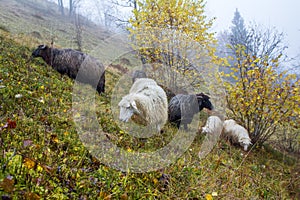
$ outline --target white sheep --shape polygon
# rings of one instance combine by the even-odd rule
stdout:
[[[118,105],[120,108],[120,112],[119,119],[124,122],[128,122],[129,118],[138,123],[146,126],[155,127],[158,132],[159,132],[168,119],[168,108],[167,97],[165,91],[158,85],[156,83],[153,79],[145,78],[140,78],[135,81],[130,90],[128,94],[122,98]]]
[[[153,79],[147,78],[138,78],[133,84],[130,89],[129,93],[138,93],[145,89],[147,89],[151,86],[157,87],[158,85]]]
[[[238,144],[244,148],[244,151],[247,151],[249,146],[252,144],[247,130],[242,126],[238,124],[237,123],[235,120],[231,119],[227,120],[225,120],[223,124],[223,133],[225,137],[226,138],[227,138],[234,144]]]
[[[208,117],[208,118],[204,127],[202,127],[202,133],[212,134],[216,134],[220,135],[222,131],[223,127],[223,123],[221,119],[217,116],[212,116]]]

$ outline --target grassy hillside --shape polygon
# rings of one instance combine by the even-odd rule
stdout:
[[[212,151],[203,159],[199,160],[198,153],[205,137],[197,135],[189,149],[184,155],[168,166],[160,170],[146,173],[133,173],[129,171],[125,173],[109,167],[90,153],[80,140],[72,116],[72,103],[73,81],[68,78],[57,73],[39,59],[31,60],[30,57],[33,46],[51,37],[51,30],[54,26],[53,21],[43,20],[51,26],[44,26],[45,32],[40,28],[36,27],[35,31],[39,32],[42,38],[35,38],[30,34],[33,29],[23,28],[37,24],[31,18],[24,21],[24,27],[20,24],[13,26],[8,21],[22,24],[22,19],[15,18],[21,12],[27,12],[26,17],[35,10],[40,13],[46,12],[41,5],[36,9],[37,4],[32,3],[41,1],[12,1],[2,0],[0,10],[1,29],[0,44],[0,195],[3,199],[231,199],[299,199],[299,161],[288,157],[268,147],[261,149],[252,149],[247,153],[220,140]],[[128,151],[142,150],[147,151],[152,151],[165,145],[173,135],[173,128],[168,126],[162,135],[153,137],[145,142],[131,136],[123,131],[116,125],[110,105],[112,89],[122,73],[108,67],[107,77],[107,93],[103,95],[96,95],[96,113],[98,122],[107,133],[107,137],[120,147]],[[71,33],[66,29],[66,34],[57,34],[59,46],[67,46]],[[8,7],[22,3],[23,7],[18,6],[15,13],[7,11]],[[104,48],[109,46],[113,49],[116,41],[106,40]],[[44,19],[55,15],[55,8],[47,15],[39,15]],[[86,48],[88,52],[94,52],[94,48],[100,47],[96,36],[96,47],[88,49],[89,44]],[[86,34],[99,36],[91,29]],[[61,20],[58,26],[67,27]],[[203,115],[200,123],[204,123],[205,115]],[[91,37],[87,38],[91,41],[95,39]],[[56,33],[60,32],[55,28]]]
[[[39,44],[45,44],[50,45],[52,41],[55,47],[70,48],[77,48],[76,39],[76,35],[77,31],[75,27],[75,22],[74,17],[62,16],[58,11],[57,5],[44,0],[1,0],[0,11],[0,32],[9,32],[11,37],[16,41],[25,46],[31,47],[35,47]],[[106,63],[114,62],[118,58],[123,56],[123,55],[132,50],[123,42],[128,38],[121,33],[114,33],[110,32],[105,29],[94,24],[83,17],[80,17],[82,44],[82,51],[91,54]],[[128,57],[128,54],[126,54],[129,60],[134,59],[132,56]]]

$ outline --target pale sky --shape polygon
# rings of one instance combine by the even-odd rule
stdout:
[[[287,52],[290,57],[294,57],[300,54],[300,0],[207,0],[206,9],[208,16],[213,16],[217,17],[213,27],[216,31],[228,29],[232,25],[231,22],[237,7],[247,26],[250,22],[254,22],[257,24],[263,25],[268,28],[276,27],[279,32],[283,32],[285,35],[285,43],[288,47]]]
[[[206,13],[204,13],[210,17],[218,17],[213,26],[213,30],[217,32],[221,30],[229,29],[232,20],[234,16],[234,13],[237,7],[246,25],[255,22],[256,24],[265,26],[267,28],[271,28],[276,27],[277,31],[285,33],[284,41],[284,45],[288,46],[286,52],[290,58],[299,55],[299,61],[300,59],[300,0],[204,0],[207,2],[206,7]],[[92,3],[93,7],[95,7],[95,2],[101,2],[105,0],[83,0],[87,3]],[[68,1],[64,0],[66,6]],[[51,0],[56,2],[56,0]],[[126,0],[119,0],[124,1]]]

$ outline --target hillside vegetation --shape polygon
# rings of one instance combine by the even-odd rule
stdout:
[[[220,140],[212,151],[203,159],[199,159],[198,154],[204,138],[200,134],[196,136],[188,151],[173,163],[161,170],[144,173],[122,172],[106,165],[99,159],[90,154],[79,138],[72,116],[72,103],[73,81],[66,76],[62,76],[38,58],[34,60],[30,58],[33,47],[39,43],[51,40],[53,32],[57,33],[56,43],[60,46],[72,46],[70,41],[71,29],[67,29],[69,20],[58,22],[59,26],[64,27],[64,31],[60,31],[55,25],[55,8],[51,8],[53,12],[45,13],[42,6],[48,6],[52,4],[37,4],[45,1],[14,1],[2,0],[0,9],[0,24],[1,31],[0,40],[0,193],[1,199],[231,199],[299,199],[299,161],[295,158],[291,158],[267,146],[261,149],[254,148],[247,152],[243,152],[240,148],[229,145],[226,141]],[[116,124],[110,107],[111,99],[111,94],[122,73],[114,68],[108,67],[106,76],[107,94],[95,95],[97,120],[106,132],[109,139],[122,148],[128,151],[142,150],[151,151],[163,146],[173,137],[173,127],[167,126],[163,135],[153,137],[146,141],[139,140],[122,131]],[[85,50],[91,52],[96,48],[118,47],[113,43],[104,42],[102,47],[95,28],[87,29],[86,33],[90,42],[86,42]],[[200,124],[204,124],[207,115],[202,112]],[[44,23],[36,23],[35,19],[38,13]],[[41,38],[32,35],[33,30],[39,33]],[[28,28],[38,24],[43,27]],[[119,68],[124,69],[129,66],[123,66],[119,64]]]

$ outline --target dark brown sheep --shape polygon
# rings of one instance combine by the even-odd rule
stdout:
[[[92,85],[96,89],[99,94],[105,92],[105,69],[102,63],[100,63],[97,59],[93,57],[76,50],[70,49],[60,49],[48,47],[47,45],[39,45],[37,49],[32,52],[32,57],[40,57],[50,66],[61,74],[67,74],[71,79],[75,79],[80,82]],[[79,77],[77,77],[79,70],[81,71]]]
[[[176,125],[179,130],[181,123],[184,127],[184,129],[187,129],[187,124],[189,124],[192,122],[193,116],[199,112],[204,108],[211,110],[213,109],[213,106],[209,99],[210,99],[210,97],[202,93],[200,93],[195,95],[193,94],[186,95],[182,94],[178,94],[171,99],[168,106],[168,119],[171,123]]]

